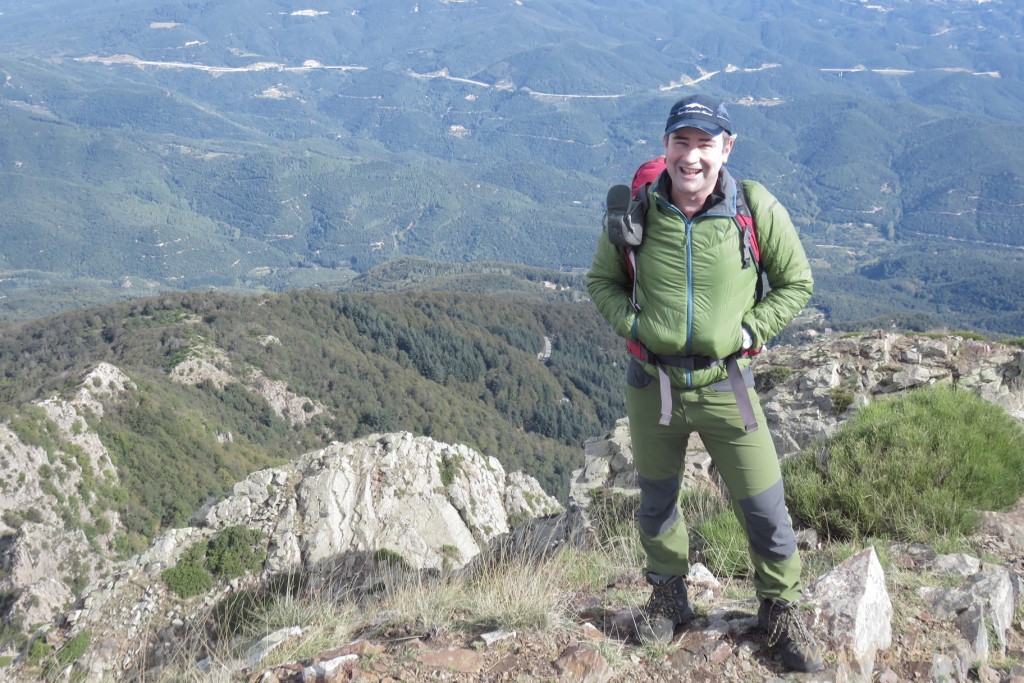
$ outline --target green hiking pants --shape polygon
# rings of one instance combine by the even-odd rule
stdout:
[[[696,390],[672,389],[671,423],[666,426],[658,424],[661,406],[658,383],[636,363],[631,361],[627,377],[626,407],[641,495],[638,522],[641,542],[647,556],[646,571],[671,576],[686,576],[690,569],[688,535],[678,502],[687,442],[692,432],[697,432],[729,490],[735,515],[746,532],[754,573],[754,584],[758,598],[798,599],[801,593],[800,559],[789,514],[785,504],[779,460],[758,399],[752,388],[752,377],[748,369],[744,373],[759,429],[746,433],[735,397],[727,381]]]

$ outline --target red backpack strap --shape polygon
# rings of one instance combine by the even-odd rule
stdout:
[[[753,264],[758,274],[756,289],[756,300],[760,302],[765,296],[769,288],[761,262],[761,257],[754,218],[746,196],[746,192],[743,183],[734,180],[736,187],[736,212],[735,221],[740,232],[742,267],[746,268]]]
[[[649,200],[649,193],[651,185],[655,182],[665,167],[665,157],[658,157],[642,164],[637,170],[634,175],[631,186],[632,197],[629,209],[630,216],[634,213],[634,207],[639,206],[640,215],[646,225],[646,217],[650,207]],[[630,302],[635,312],[639,313],[641,309],[637,301],[636,292],[636,252],[637,246],[624,246],[624,255],[626,260],[627,270],[632,286]]]
[[[760,253],[754,220],[748,203],[746,199],[746,193],[742,183],[734,180],[736,188],[736,213],[735,220],[741,234],[741,248],[744,268],[749,267],[752,263],[760,270]]]

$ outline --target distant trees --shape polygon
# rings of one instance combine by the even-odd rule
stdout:
[[[402,430],[469,445],[500,459],[506,468],[527,470],[550,492],[564,496],[570,472],[582,462],[582,441],[603,431],[622,415],[622,346],[589,304],[518,302],[470,293],[335,294],[305,290],[251,297],[192,292],[131,301],[6,328],[0,332],[0,391],[12,408],[34,398],[68,391],[100,361],[109,361],[128,374],[137,387],[108,402],[102,419],[90,420],[117,466],[123,489],[103,493],[111,508],[119,511],[129,534],[117,544],[126,549],[167,527],[182,525],[202,502],[253,471],[328,443],[374,432]],[[167,372],[208,345],[226,353],[225,371],[239,379],[253,370],[286,384],[289,392],[327,410],[297,427],[241,382],[182,384],[169,381]],[[546,365],[537,360],[546,336],[552,339],[552,356]]]

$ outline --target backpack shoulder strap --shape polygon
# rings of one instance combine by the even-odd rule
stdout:
[[[736,221],[741,233],[741,248],[743,252],[743,267],[747,268],[752,264],[760,270],[760,252],[756,232],[756,228],[753,216],[747,197],[746,189],[743,182],[735,181],[736,187],[736,202],[737,206]]]
[[[758,273],[756,288],[756,301],[762,300],[770,289],[761,261],[761,256],[754,216],[756,208],[751,206],[747,189],[747,181],[735,181],[737,190],[736,195],[737,208],[736,222],[740,232],[743,269],[753,264]]]

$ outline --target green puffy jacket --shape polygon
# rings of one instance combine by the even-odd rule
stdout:
[[[649,190],[650,209],[647,214],[642,245],[636,249],[636,294],[640,312],[635,312],[629,300],[632,288],[623,248],[614,245],[602,233],[587,279],[588,292],[602,315],[622,338],[638,340],[657,356],[702,356],[720,360],[742,349],[742,324],[751,331],[756,348],[776,335],[808,302],[814,290],[811,269],[793,223],[784,207],[759,182],[743,181],[747,202],[753,216],[762,266],[771,289],[765,298],[756,302],[756,268],[743,268],[739,229],[736,223],[736,185],[723,167],[717,188],[722,200],[690,221],[671,204],[666,173]],[[721,364],[694,370],[666,366],[672,385],[681,388],[699,388],[726,378],[726,367]],[[645,371],[656,376],[655,367],[645,362]]]

